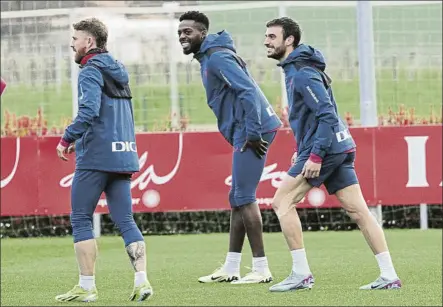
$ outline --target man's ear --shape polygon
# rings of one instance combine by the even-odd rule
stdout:
[[[203,42],[203,41],[206,37],[207,36],[207,32],[205,29],[203,32],[202,30],[201,42]]]
[[[290,35],[290,36],[286,38],[285,43],[286,46],[292,46],[294,42],[294,36]]]

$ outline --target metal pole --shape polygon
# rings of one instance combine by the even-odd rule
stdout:
[[[170,3],[166,3],[162,6],[170,8],[170,13],[168,14],[169,20],[169,45],[169,77],[170,89],[171,111],[171,125],[172,129],[178,129],[180,124],[180,116],[179,101],[178,84],[177,61],[176,62],[177,54],[177,31],[175,23],[174,12],[179,4],[175,2]]]
[[[428,228],[428,217],[427,204],[423,203],[421,204],[420,205],[420,229],[423,230],[427,230]]]
[[[373,127],[378,125],[376,91],[375,73],[374,46],[373,25],[372,6],[370,1],[358,1],[357,6],[358,54],[359,68],[360,94],[360,113],[361,125],[365,127]]]
[[[372,6],[370,1],[357,1],[357,28],[358,50],[359,73],[360,93],[360,115],[361,125],[364,127],[373,127],[378,125],[376,94],[375,69],[374,58],[374,46],[373,25]],[[379,204],[375,207],[371,207],[370,210],[380,225],[382,226],[382,205]]]

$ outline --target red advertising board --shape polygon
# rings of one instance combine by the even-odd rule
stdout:
[[[375,130],[375,145],[376,151],[374,175],[376,179],[376,189],[374,193],[378,203],[385,205],[406,204],[418,204],[422,203],[433,204],[442,204],[442,126],[421,126],[419,127],[389,127],[379,128]]]
[[[148,212],[222,210],[229,209],[228,194],[230,187],[231,163],[232,149],[217,132],[197,133],[173,133],[141,134],[137,135],[137,141],[140,164],[140,171],[132,177],[132,195],[135,212]],[[442,176],[441,147],[442,131],[441,126],[377,128],[355,128],[351,130],[358,147],[356,163],[356,167],[363,193],[369,205],[381,204],[386,205],[427,203],[442,204]],[[26,137],[22,138],[1,138],[1,216],[69,214],[70,210],[70,190],[74,168],[74,156],[67,162],[62,161],[56,156],[55,148],[59,140],[59,137],[45,137],[39,138]],[[271,148],[257,193],[257,198],[263,208],[269,207],[275,192],[289,166],[295,142],[291,132],[283,129],[278,134]],[[338,203],[335,197],[327,195],[323,188],[311,190],[299,207],[337,207]],[[97,207],[97,212],[107,212],[106,202],[103,196]]]

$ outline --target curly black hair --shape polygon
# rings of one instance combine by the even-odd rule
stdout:
[[[294,37],[294,41],[293,46],[295,48],[299,45],[301,38],[302,31],[298,23],[292,19],[288,17],[280,17],[282,18],[277,18],[270,21],[266,24],[266,27],[279,26],[281,26],[283,31],[283,38],[284,40],[288,37],[292,35]]]
[[[197,23],[201,26],[201,30],[209,30],[209,20],[207,16],[205,14],[198,11],[189,11],[182,14],[179,19],[180,22],[184,20],[192,20]]]

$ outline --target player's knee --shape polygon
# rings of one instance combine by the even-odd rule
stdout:
[[[366,224],[370,221],[373,217],[368,208],[366,206],[365,208],[357,209],[347,209],[346,211],[348,215],[353,221],[359,225]]]
[[[335,193],[335,194],[350,218],[355,222],[360,225],[365,223],[370,220],[372,216],[358,186],[354,185],[340,190]]]
[[[284,195],[277,193],[273,200],[271,205],[274,211],[276,212],[277,216],[279,216],[283,215],[293,209],[295,209],[297,204],[303,199],[304,195],[301,191],[298,191],[298,189],[296,189]]]
[[[287,197],[282,197],[284,198],[274,198],[274,199],[272,203],[272,207],[274,211],[279,219],[288,213],[292,210],[296,208],[296,203],[292,202],[291,198]]]
[[[242,219],[244,224],[246,228],[255,227],[262,227],[263,223],[261,213],[259,206],[257,202],[250,202],[252,203],[243,204],[241,207],[237,208],[241,211]]]
[[[356,224],[360,225],[364,219],[364,214],[362,214],[362,212],[347,210],[346,211],[348,215]]]
[[[71,224],[74,242],[75,243],[82,241],[88,240],[94,238],[92,221],[92,217],[86,214],[80,213],[72,213],[71,216]]]
[[[128,215],[126,215],[113,220],[114,221],[121,234],[126,246],[127,246],[132,243],[140,241],[143,241],[143,237],[133,218],[132,214]]]
[[[276,197],[275,196],[272,200],[271,206],[275,213],[276,212],[277,212],[279,208],[281,205],[281,199]]]
[[[125,246],[126,247],[131,244],[135,242],[145,241],[142,234],[138,227],[136,227],[129,230],[124,233],[122,233],[122,236]]]

